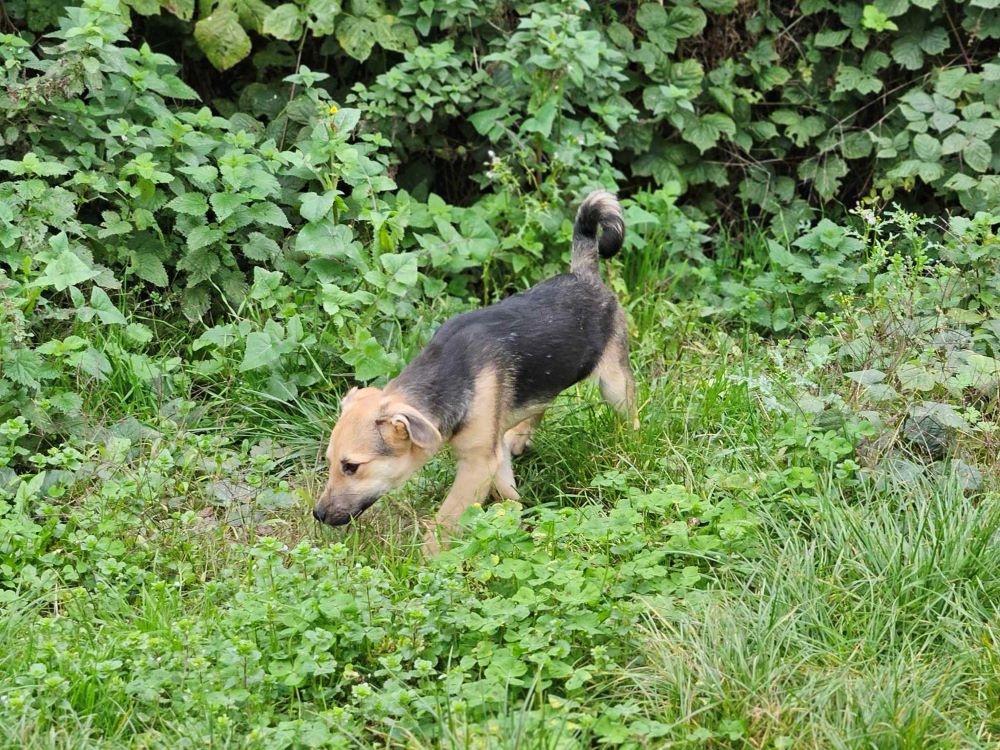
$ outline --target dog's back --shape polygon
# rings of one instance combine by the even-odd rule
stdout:
[[[438,330],[427,347],[401,374],[396,383],[408,392],[449,393],[451,397],[432,406],[439,411],[454,411],[455,425],[446,425],[446,429],[458,428],[461,418],[457,404],[472,396],[467,390],[484,367],[493,368],[505,377],[510,409],[521,409],[530,405],[548,403],[562,391],[592,374],[613,340],[625,337],[624,315],[614,294],[601,282],[598,258],[614,256],[622,246],[624,227],[620,205],[612,194],[601,191],[591,194],[580,207],[574,227],[571,270],[492,305],[451,318]]]

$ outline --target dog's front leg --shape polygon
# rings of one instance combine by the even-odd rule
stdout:
[[[454,528],[458,520],[471,505],[482,502],[486,499],[495,480],[501,461],[500,451],[495,448],[489,451],[475,451],[458,455],[457,467],[455,481],[435,518],[435,526],[429,529],[425,537],[424,549],[426,554],[433,556],[440,552],[442,541],[446,542],[448,532]]]

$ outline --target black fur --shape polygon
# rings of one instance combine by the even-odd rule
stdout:
[[[491,306],[459,315],[443,324],[429,344],[396,380],[397,386],[415,400],[415,405],[439,421],[438,427],[445,436],[459,431],[471,398],[475,378],[484,367],[491,367],[512,380],[513,408],[549,401],[565,389],[589,376],[599,361],[612,332],[618,302],[609,289],[589,279],[570,273],[557,276]]]
[[[618,253],[622,246],[624,238],[624,219],[617,201],[611,194],[604,191],[597,191],[586,198],[579,208],[574,226],[573,241],[573,270],[596,270],[597,254],[602,258],[609,258]],[[600,237],[597,236],[600,227]]]
[[[491,306],[457,316],[443,324],[426,347],[397,378],[394,385],[407,394],[415,406],[437,422],[438,429],[446,439],[460,431],[472,399],[477,375],[487,367],[496,371],[505,382],[501,383],[501,392],[513,395],[508,410],[548,402],[568,387],[588,377],[596,367],[613,333],[619,308],[615,295],[600,281],[598,258],[616,254],[623,243],[624,224],[620,206],[612,194],[599,190],[589,195],[580,206],[574,227],[571,272],[557,276]]]

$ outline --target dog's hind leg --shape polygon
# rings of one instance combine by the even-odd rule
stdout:
[[[521,499],[516,487],[512,464],[511,451],[506,441],[501,441],[501,460],[494,481],[494,489],[499,499],[516,501]]]
[[[544,413],[544,410],[523,420],[505,432],[504,441],[509,450],[510,454],[516,457],[521,455],[531,444],[532,436],[542,420]]]
[[[618,414],[631,421],[634,429],[638,429],[640,425],[637,412],[635,381],[629,364],[627,341],[623,335],[612,338],[593,374],[598,381],[602,397]]]

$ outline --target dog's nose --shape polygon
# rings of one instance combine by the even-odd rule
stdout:
[[[312,514],[315,520],[320,521],[318,522],[323,522],[323,517],[320,512],[318,507],[313,509]]]

